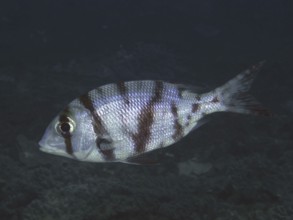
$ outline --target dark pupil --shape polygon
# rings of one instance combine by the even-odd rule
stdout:
[[[61,131],[64,132],[69,132],[70,130],[70,124],[65,122],[66,123],[62,123],[60,126]]]

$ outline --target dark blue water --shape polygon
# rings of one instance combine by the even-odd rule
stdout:
[[[148,220],[222,220],[226,219],[269,220],[289,220],[293,219],[293,67],[293,31],[293,3],[289,0],[188,0],[178,1],[150,0],[146,1],[128,0],[62,0],[12,0],[0,2],[0,105],[1,109],[0,144],[0,220],[57,220],[117,220],[139,219]],[[262,60],[268,60],[255,81],[251,93],[274,113],[272,117],[259,117],[228,113],[215,114],[210,116],[205,124],[175,145],[146,155],[159,161],[157,165],[134,165],[118,163],[84,163],[39,152],[37,144],[49,122],[66,104],[79,95],[103,84],[124,80],[159,79],[180,83],[185,83],[212,89],[227,81],[241,71]]]

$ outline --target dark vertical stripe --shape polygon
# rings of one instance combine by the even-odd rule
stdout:
[[[212,100],[211,102],[215,103],[219,102],[219,100],[217,96],[215,96]]]
[[[159,102],[162,98],[163,86],[163,82],[161,81],[155,81],[155,93],[152,99],[150,105],[151,103],[153,107],[155,103]]]
[[[70,132],[60,132],[60,133],[64,139],[64,142],[66,147],[66,151],[69,155],[73,156],[73,149],[71,140],[71,136]],[[68,123],[70,122],[68,118],[69,112],[68,108],[67,110],[66,108],[61,115],[60,113],[59,120],[60,125],[62,125],[62,123]]]
[[[190,121],[191,120],[191,116],[190,113],[187,117],[187,121]]]
[[[183,136],[183,130],[182,126],[179,122],[178,115],[178,110],[176,105],[175,102],[172,102],[171,105],[171,111],[174,118],[174,135],[173,133],[172,137],[175,141],[179,139]]]
[[[100,117],[97,113],[93,105],[93,103],[88,93],[83,95],[79,98],[79,99],[81,103],[82,103],[85,108],[89,110],[93,118],[93,122],[94,130],[96,134],[103,134],[107,132],[102,124],[102,119]]]
[[[192,113],[194,113],[200,109],[200,104],[196,103],[195,102],[192,106]]]
[[[124,82],[119,82],[118,84],[117,82],[117,87],[119,92],[121,95],[124,101],[128,106],[129,102],[129,99],[127,91],[127,88]]]
[[[102,143],[100,138],[104,135],[108,133],[102,123],[102,119],[101,118],[97,113],[94,107],[93,102],[90,97],[89,94],[89,93],[82,95],[79,99],[85,108],[89,110],[91,114],[93,119],[92,123],[94,132],[95,132],[96,136],[96,145],[102,155],[105,160],[114,160],[115,156],[114,151],[114,149],[110,150],[105,150],[101,149],[101,146],[100,146]]]
[[[185,123],[185,127],[188,127],[190,125],[190,121],[192,117],[191,116],[189,113],[187,116],[187,122]]]
[[[145,148],[150,138],[151,134],[151,127],[154,121],[154,107],[156,103],[160,102],[162,98],[163,88],[163,82],[159,81],[155,81],[154,95],[153,96],[149,102],[143,107],[139,115],[138,120],[138,129],[137,133],[133,134],[132,137],[135,144],[135,152],[137,153],[141,153],[145,152]]]

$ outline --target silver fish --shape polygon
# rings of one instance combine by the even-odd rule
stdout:
[[[269,111],[264,108],[253,98],[247,94],[255,76],[260,69],[264,62],[260,62],[239,74],[222,86],[204,94],[197,94],[192,87],[153,80],[123,82],[105,85],[91,91],[74,100],[54,118],[47,128],[39,144],[44,152],[67,157],[82,161],[99,162],[111,162],[115,161],[126,162],[142,154],[159,148],[168,146],[180,140],[196,127],[204,116],[216,112],[229,112],[246,113],[258,115],[270,115]]]

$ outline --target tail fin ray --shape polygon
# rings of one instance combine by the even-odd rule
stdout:
[[[265,62],[266,61],[262,61],[246,70],[242,72],[234,78],[232,79],[222,86],[216,89],[216,93],[221,97],[221,101],[224,106],[226,111],[228,111],[240,113],[244,113],[258,115],[270,116],[272,114],[268,110],[261,105],[255,98],[248,94],[248,92],[255,77]]]

